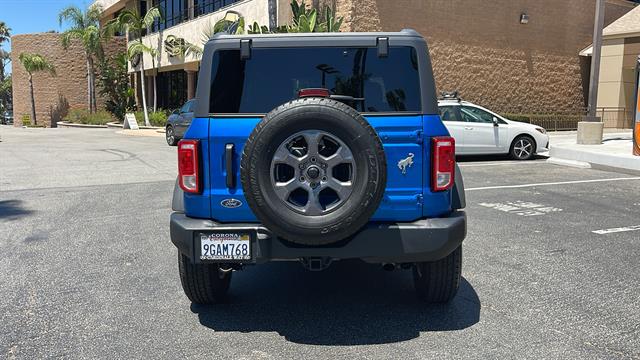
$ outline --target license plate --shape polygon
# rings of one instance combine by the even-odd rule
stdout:
[[[251,246],[250,235],[245,233],[236,233],[232,232],[224,233],[220,233],[200,234],[200,248],[201,252],[200,257],[201,260],[251,260]]]

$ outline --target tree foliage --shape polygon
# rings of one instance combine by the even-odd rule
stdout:
[[[126,53],[122,53],[110,58],[102,58],[98,65],[99,71],[98,83],[99,81],[99,93],[106,98],[105,105],[105,109],[110,112],[113,116],[119,120],[123,120],[126,113],[135,110],[135,101],[134,90],[130,86],[127,63],[128,59]]]
[[[21,53],[19,56],[19,61],[30,76],[37,72],[47,72],[54,76],[56,75],[56,71],[54,65],[48,61],[45,57],[39,54]]]
[[[297,0],[292,0],[290,5],[292,10],[292,25],[284,25],[277,28],[271,29],[265,25],[261,25],[256,22],[248,26],[245,25],[245,18],[235,11],[228,11],[224,18],[205,28],[202,32],[202,45],[193,44],[184,39],[171,35],[167,37],[165,44],[171,56],[182,58],[192,55],[196,58],[201,58],[203,53],[203,47],[216,33],[237,34],[301,33],[310,32],[339,32],[343,21],[342,17],[336,18],[334,10],[326,5],[321,11],[322,16],[319,15],[318,10],[309,6],[302,0],[299,4]]]

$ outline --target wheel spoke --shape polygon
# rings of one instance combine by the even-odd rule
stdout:
[[[308,131],[303,133],[303,137],[304,137],[307,144],[307,154],[311,156],[319,155],[318,154],[318,148],[319,142],[323,134],[319,132],[315,131]]]
[[[289,150],[284,146],[280,146],[274,155],[273,159],[274,163],[286,164],[295,168],[297,173],[298,166],[301,160],[299,159],[289,152]]]
[[[297,179],[295,177],[287,182],[276,182],[274,188],[276,193],[281,200],[287,201],[291,193],[299,187],[301,186],[297,183]]]
[[[329,188],[335,191],[341,201],[347,200],[352,191],[352,185],[351,181],[345,182],[341,182],[332,178],[322,185],[323,188]]]
[[[307,203],[303,208],[304,213],[308,215],[319,215],[321,214],[325,211],[319,201],[319,196],[318,198],[317,193],[311,192],[310,191]]]
[[[324,160],[330,168],[345,163],[353,164],[354,161],[352,153],[344,146],[340,146],[336,153],[330,156]]]

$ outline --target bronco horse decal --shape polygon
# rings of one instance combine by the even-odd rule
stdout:
[[[407,158],[403,159],[398,162],[398,168],[401,170],[402,174],[406,174],[406,170],[413,165],[413,161],[414,155],[413,153],[409,153]]]

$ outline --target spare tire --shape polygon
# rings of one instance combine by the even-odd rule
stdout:
[[[244,147],[241,163],[241,182],[247,202],[255,215],[267,228],[279,237],[291,242],[307,245],[325,245],[342,240],[352,235],[365,225],[377,209],[383,196],[386,185],[386,161],[382,144],[376,132],[360,113],[345,104],[326,98],[302,98],[285,103],[267,114],[252,132]]]

